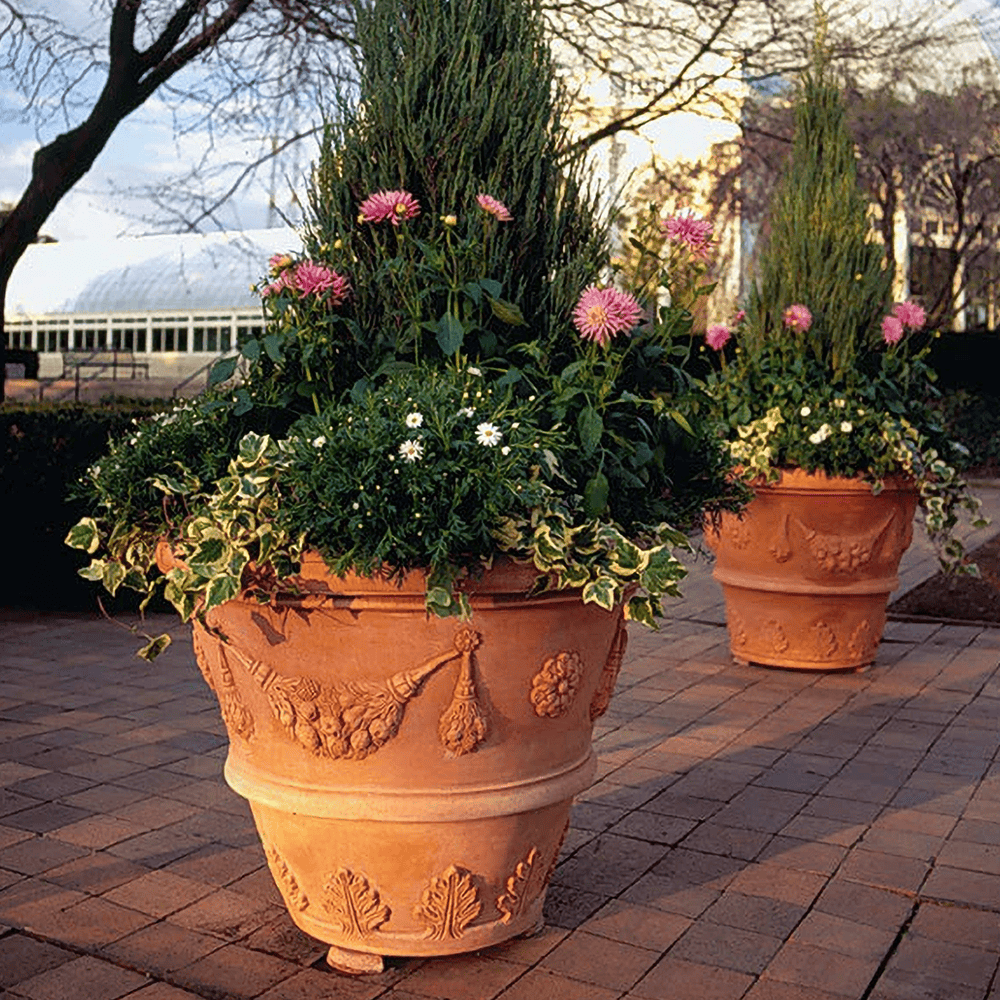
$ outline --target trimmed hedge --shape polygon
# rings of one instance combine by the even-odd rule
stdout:
[[[997,374],[1000,369],[1000,334],[993,332],[944,332],[930,340],[930,353],[927,360],[938,375],[938,385],[943,390],[969,390],[975,393],[1000,394]]]
[[[86,502],[69,496],[86,471],[106,449],[109,438],[126,432],[133,418],[142,418],[171,405],[171,401],[114,399],[95,404],[5,403],[0,409],[0,521],[4,525],[5,570],[0,576],[0,605],[68,610],[96,610],[99,596],[109,611],[136,608],[141,596],[122,590],[114,601],[98,585],[80,578],[76,571],[88,562],[86,554],[69,548],[62,542],[70,527],[88,512]]]

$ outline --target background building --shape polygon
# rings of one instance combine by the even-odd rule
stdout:
[[[116,351],[134,354],[135,360],[146,364],[151,378],[183,381],[235,347],[241,337],[263,331],[260,301],[250,287],[265,274],[269,257],[276,252],[301,250],[301,241],[293,229],[281,228],[251,231],[164,235],[37,244],[29,247],[12,276],[6,301],[5,324],[9,347],[37,350],[40,354],[40,378],[53,378],[62,374],[66,352]]]

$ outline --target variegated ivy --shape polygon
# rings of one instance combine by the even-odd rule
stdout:
[[[595,519],[576,525],[569,512],[553,494],[547,503],[534,509],[529,520],[505,519],[496,534],[499,549],[515,556],[530,558],[540,572],[539,589],[577,588],[582,590],[582,600],[610,610],[624,602],[626,617],[655,627],[655,616],[661,613],[661,601],[664,596],[681,596],[677,584],[686,574],[686,568],[672,553],[671,548],[690,549],[690,543],[684,534],[662,524],[651,530],[645,544],[629,540],[615,525]]]
[[[123,585],[146,594],[143,609],[162,581],[164,594],[185,622],[237,596],[243,589],[243,573],[252,558],[257,565],[272,568],[277,579],[293,573],[302,550],[302,539],[291,539],[274,525],[279,495],[273,485],[281,466],[284,442],[276,442],[266,435],[248,434],[241,441],[237,457],[229,464],[228,474],[204,492],[199,481],[178,463],[175,476],[157,476],[152,482],[166,497],[182,498],[195,513],[178,524],[168,539],[172,565],[164,574],[157,565],[157,548],[164,540],[162,534],[118,522],[109,528],[98,520],[87,516],[70,530],[65,543],[92,554],[103,553],[80,572],[85,578],[101,582],[112,595]],[[150,660],[167,647],[170,637],[156,636],[139,654]],[[265,603],[271,595],[257,590],[253,595]]]
[[[244,572],[251,561],[275,582],[293,575],[308,540],[303,536],[293,537],[279,527],[280,477],[290,462],[297,443],[252,433],[244,436],[226,476],[206,486],[179,463],[171,476],[158,475],[152,483],[170,501],[179,501],[190,514],[172,526],[167,539],[161,531],[86,517],[70,530],[66,543],[95,556],[81,574],[102,584],[113,594],[123,585],[147,594],[144,605],[162,582],[164,595],[186,622],[249,590]],[[517,559],[530,560],[539,571],[538,590],[580,588],[583,601],[610,610],[624,602],[628,618],[653,626],[664,595],[680,596],[677,585],[687,571],[671,552],[671,547],[689,547],[685,536],[664,524],[650,530],[642,543],[628,539],[615,525],[595,519],[576,524],[568,507],[549,488],[540,488],[544,498],[527,519],[504,518],[496,532],[498,549]],[[470,614],[466,596],[452,589],[458,570],[429,578],[426,599],[427,611],[440,616]],[[150,660],[168,646],[168,636],[155,636],[139,654]],[[265,603],[273,594],[259,585],[249,587],[250,595]],[[157,551],[169,550],[165,573],[157,563]]]

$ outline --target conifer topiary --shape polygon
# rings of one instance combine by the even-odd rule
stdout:
[[[821,36],[816,43],[812,67],[802,75],[795,111],[795,130],[790,161],[777,187],[770,208],[769,232],[758,261],[758,281],[749,298],[744,346],[751,356],[769,350],[802,358],[818,361],[836,382],[848,375],[860,352],[881,340],[879,324],[890,303],[892,277],[886,267],[884,249],[874,238],[867,201],[858,184],[854,141],[848,128],[846,110],[840,88],[833,82]],[[784,311],[793,303],[806,304],[813,320],[807,330],[791,331]]]
[[[356,4],[355,90],[340,96],[326,133],[309,192],[307,249],[314,253],[339,241],[353,255],[355,310],[367,327],[396,332],[396,349],[405,354],[407,316],[401,314],[390,283],[377,273],[385,255],[375,246],[380,233],[356,225],[360,203],[375,191],[409,191],[432,221],[456,216],[459,226],[475,218],[477,194],[495,196],[510,210],[512,224],[498,226],[487,245],[481,274],[503,275],[503,299],[518,303],[529,327],[513,328],[499,320],[462,349],[471,356],[503,355],[511,340],[538,339],[551,350],[555,327],[565,326],[581,289],[595,280],[606,258],[606,225],[587,186],[581,157],[570,153],[565,121],[566,97],[556,78],[536,0],[378,0]],[[419,267],[419,248],[411,248]]]

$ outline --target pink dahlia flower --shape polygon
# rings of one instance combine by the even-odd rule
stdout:
[[[380,191],[368,197],[361,203],[359,216],[361,221],[375,223],[389,221],[396,227],[403,221],[411,219],[420,214],[420,205],[411,193],[402,190]]]
[[[324,292],[330,292],[329,298],[332,305],[338,305],[343,302],[349,291],[349,285],[347,279],[324,265],[309,261],[304,261],[297,266],[294,273],[294,286],[304,294],[320,294]]]
[[[887,316],[882,319],[881,327],[884,340],[887,344],[894,344],[900,341],[903,335],[903,321],[895,316]]]
[[[574,323],[582,338],[607,346],[614,335],[630,331],[637,325],[642,313],[640,305],[632,295],[615,289],[590,286],[582,294],[573,312]]]
[[[799,304],[793,304],[786,309],[783,315],[783,321],[785,326],[792,330],[803,332],[807,331],[811,326],[813,317],[809,310],[805,305]]]
[[[926,321],[926,314],[923,308],[915,302],[902,302],[895,305],[893,309],[893,314],[900,322],[903,326],[913,330],[919,329],[923,327]]]
[[[746,317],[746,311],[743,309],[739,309],[736,313],[733,318],[732,323],[733,326],[737,326],[743,322]]]
[[[711,248],[711,241],[713,234],[713,225],[710,221],[696,219],[688,215],[674,215],[664,221],[661,228],[662,232],[670,241],[687,247],[694,256],[703,260],[707,258]]]
[[[480,207],[499,221],[512,221],[513,218],[508,209],[503,203],[490,195],[481,193],[476,196],[476,200]]]
[[[705,340],[709,347],[719,352],[731,338],[731,331],[725,324],[715,324],[709,326],[706,331]]]
[[[294,287],[290,276],[291,272],[289,268],[284,268],[272,282],[263,286],[260,291],[261,297],[267,297],[279,294],[286,289]]]

